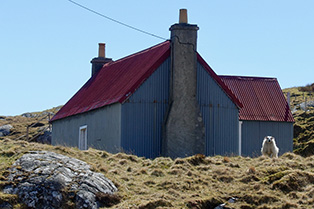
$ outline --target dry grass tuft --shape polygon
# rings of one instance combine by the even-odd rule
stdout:
[[[127,160],[123,159],[121,161],[120,159],[118,163],[121,165],[123,165],[127,164]]]
[[[255,181],[260,181],[260,180],[257,176],[253,174],[254,175],[245,176],[239,180],[241,181],[239,182],[246,183],[247,183]]]
[[[207,164],[209,163],[205,160],[206,158],[206,156],[202,154],[196,154],[196,155],[186,158],[186,159],[191,165],[196,166],[202,164]]]
[[[184,172],[180,169],[173,168],[175,169],[171,169],[168,173],[168,174],[173,175],[180,175]]]
[[[152,171],[151,175],[157,177],[161,177],[165,176],[165,175],[162,170],[158,169],[156,169]]]
[[[228,175],[221,175],[223,176],[219,176],[217,179],[222,182],[227,183],[229,183],[233,181],[234,179],[232,176]]]
[[[168,201],[161,199],[157,200],[151,201],[150,202],[143,204],[138,207],[140,209],[154,209],[160,207],[173,207],[173,205]]]
[[[247,173],[250,174],[255,174],[256,172],[256,171],[255,167],[251,166],[248,170]]]
[[[282,158],[291,160],[296,159],[302,159],[301,156],[295,154],[290,152],[286,152],[288,153],[284,153],[281,157]]]
[[[282,192],[287,193],[291,192],[292,191],[302,191],[306,185],[307,186],[309,183],[313,184],[314,182],[314,174],[312,173],[301,171],[295,171],[297,172],[292,172],[286,175],[284,175],[276,181],[273,184],[273,188],[280,189]]]
[[[256,205],[268,204],[268,205],[279,201],[279,199],[275,196],[267,195],[263,194],[259,195],[253,194],[247,194],[242,197],[241,200],[251,205]]]
[[[224,156],[223,161],[225,163],[230,163],[230,158],[226,156]]]
[[[106,152],[105,151],[101,152],[101,158],[106,158],[110,155]]]
[[[120,203],[120,202],[122,198],[119,196],[115,194],[108,194],[102,193],[98,192],[100,193],[96,193],[96,200],[100,202],[102,206],[109,207],[111,207],[119,203]]]
[[[224,201],[221,199],[214,197],[206,199],[189,200],[186,206],[189,208],[194,209],[199,209],[214,208],[222,204],[223,204]]]
[[[143,168],[141,168],[137,173],[137,175],[147,175],[147,169]]]
[[[13,205],[18,203],[18,196],[16,195],[8,194],[0,192],[0,205],[6,203],[12,204]]]
[[[176,160],[175,158],[174,164],[177,164],[175,165],[180,164],[184,164],[187,162],[185,160],[181,158],[177,158]]]

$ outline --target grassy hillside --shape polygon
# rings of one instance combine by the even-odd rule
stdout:
[[[277,159],[273,159],[265,157],[251,158],[214,156],[216,157],[207,157],[199,155],[181,159],[159,158],[152,160],[122,153],[113,154],[93,149],[86,151],[81,151],[76,148],[56,147],[35,143],[5,139],[0,142],[0,187],[6,185],[7,168],[24,153],[30,150],[48,150],[83,160],[91,165],[94,171],[103,173],[107,177],[112,180],[119,190],[117,194],[121,199],[113,208],[212,208],[225,202],[228,207],[245,209],[256,208],[311,208],[314,203],[314,156],[306,158],[291,153],[287,153]],[[22,207],[16,196],[0,193],[0,204],[6,201],[14,204],[16,208]],[[235,203],[227,203],[231,197],[236,198]]]
[[[290,106],[293,111],[293,115],[295,120],[294,129],[294,153],[299,154],[303,156],[309,156],[314,154],[314,107],[308,106],[305,110],[300,107],[300,104],[307,102],[307,104],[311,104],[314,100],[314,94],[312,90],[304,91],[305,87],[296,87],[292,88],[284,89],[283,91],[286,96],[289,91],[291,96],[290,102]]]
[[[31,141],[36,141],[36,137],[37,137],[44,133],[42,132],[47,129],[49,125],[48,120],[49,122],[49,117],[52,117],[61,107],[60,105],[59,107],[55,107],[44,111],[39,112],[25,113],[21,115],[13,116],[0,116],[0,126],[7,125],[12,125],[13,127],[10,134],[6,136],[0,137],[0,139],[6,138],[13,139],[27,140],[27,127],[29,127],[28,140]]]

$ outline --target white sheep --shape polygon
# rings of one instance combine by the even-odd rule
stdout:
[[[266,136],[263,141],[261,151],[262,154],[267,156],[272,157],[278,158],[279,149],[276,145],[275,138],[272,136]]]

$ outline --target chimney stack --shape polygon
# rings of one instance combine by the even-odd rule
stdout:
[[[187,9],[181,9],[180,12],[179,23],[171,26],[169,30],[171,31],[171,64],[170,95],[170,103],[167,118],[163,128],[163,155],[168,156],[173,158],[190,156],[196,154],[205,154],[205,128],[197,99],[197,56],[196,52],[197,46],[197,36],[198,26],[193,24],[188,24],[187,19]]]
[[[105,43],[99,43],[99,50],[98,57],[100,57],[105,58]]]
[[[187,24],[188,23],[187,14],[187,9],[180,9],[179,22],[180,23],[186,23]]]
[[[92,65],[92,69],[91,76],[92,76],[100,70],[103,66],[105,64],[112,61],[112,59],[110,58],[106,58],[105,55],[105,43],[99,43],[98,57],[93,58],[91,61]]]

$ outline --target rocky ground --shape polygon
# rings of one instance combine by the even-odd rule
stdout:
[[[79,206],[79,208],[89,208],[96,209],[103,205],[103,204],[98,197],[103,196],[113,195],[117,190],[113,183],[102,174],[90,171],[90,165],[82,161],[52,152],[44,151],[30,151],[17,160],[7,171],[7,184],[3,188],[3,192],[7,194],[13,194],[18,195],[19,199],[29,208],[59,208],[63,206],[71,207],[74,206]],[[11,203],[3,203],[8,206]],[[104,204],[109,205],[106,201]]]

